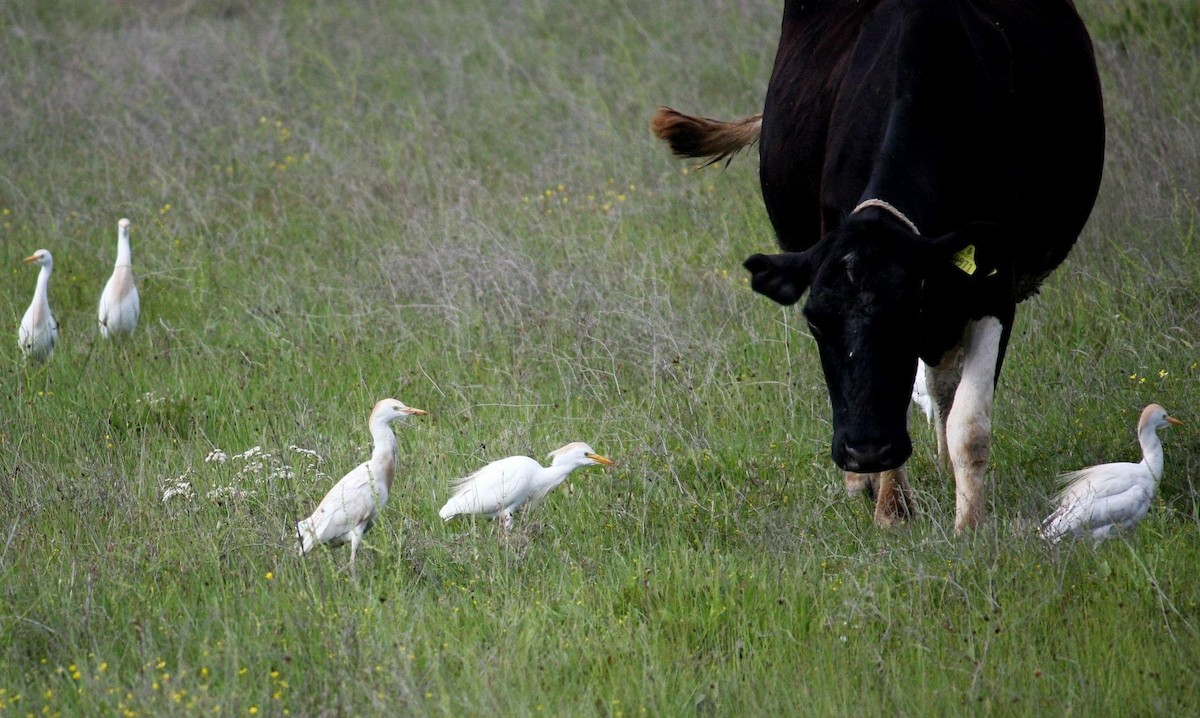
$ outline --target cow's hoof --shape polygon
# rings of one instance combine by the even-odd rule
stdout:
[[[876,525],[886,528],[905,524],[916,517],[916,508],[911,496],[905,498],[897,491],[893,496],[893,501],[880,501],[876,503],[874,518]]]
[[[956,517],[954,528],[954,532],[956,536],[968,534],[974,531],[981,522],[981,516],[975,515],[964,517]]]

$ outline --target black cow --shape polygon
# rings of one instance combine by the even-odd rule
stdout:
[[[925,361],[934,404],[940,457],[950,460],[956,478],[956,531],[976,525],[983,513],[982,483],[990,455],[990,411],[1017,304],[1032,295],[1071,249],[1093,206],[1101,176],[1104,136],[1102,101],[1091,42],[1070,0],[786,0],[778,53],[762,113],[737,122],[718,122],[661,108],[651,125],[680,155],[722,158],[759,139],[762,195],[783,253],[746,259],[754,290],[790,306],[808,292],[803,312],[818,346],[833,411],[833,460],[847,472],[847,486],[875,495],[877,524],[904,520],[914,508],[903,467],[912,450],[907,430],[908,401],[919,357]]]

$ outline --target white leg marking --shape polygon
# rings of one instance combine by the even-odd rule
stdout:
[[[964,333],[964,350],[961,377],[946,424],[946,441],[956,480],[956,507],[955,530],[960,531],[977,525],[982,518],[983,508],[983,480],[990,457],[991,410],[993,403],[995,374],[1003,328],[996,317],[985,317],[980,320],[969,322]]]

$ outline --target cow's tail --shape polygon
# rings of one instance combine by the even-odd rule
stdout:
[[[651,128],[656,137],[666,142],[677,156],[707,158],[710,165],[732,156],[745,147],[757,142],[761,133],[762,123],[761,113],[733,122],[723,121],[685,114],[668,107],[660,107],[651,120]]]

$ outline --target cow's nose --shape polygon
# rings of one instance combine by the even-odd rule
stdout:
[[[848,443],[843,446],[845,463],[842,468],[851,471],[862,473],[878,472],[893,469],[903,464],[907,458],[909,449],[901,446],[895,442],[887,442],[878,445],[866,444],[860,444],[852,446]]]
[[[855,447],[847,444],[845,448],[846,454],[850,461],[857,465],[862,466],[874,465],[879,463],[879,457],[887,454],[891,448],[891,442],[878,447]]]

